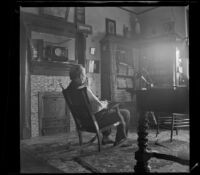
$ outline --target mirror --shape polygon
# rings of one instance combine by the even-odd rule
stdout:
[[[75,62],[75,38],[64,36],[57,35],[53,34],[37,32],[36,31],[32,31],[31,34],[32,43],[31,41],[32,53],[32,60],[37,61],[42,61],[61,62],[68,62],[70,61]]]

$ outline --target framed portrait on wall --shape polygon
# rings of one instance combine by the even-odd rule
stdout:
[[[106,22],[105,20],[106,24],[106,34],[112,35],[116,35],[116,21],[111,19],[106,18]]]
[[[56,18],[65,19],[67,20],[70,8],[71,7],[40,7],[39,10],[39,14],[45,16],[50,16]]]
[[[75,7],[75,11],[74,15],[76,16],[74,16],[75,20],[74,18],[75,23],[78,23],[85,24],[85,7]]]

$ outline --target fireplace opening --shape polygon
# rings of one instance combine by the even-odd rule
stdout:
[[[65,102],[65,100],[61,92],[39,92],[39,135],[42,136],[53,135],[57,134],[70,132],[70,112]]]

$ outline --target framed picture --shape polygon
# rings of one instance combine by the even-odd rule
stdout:
[[[106,18],[106,34],[112,35],[116,35],[116,21],[115,21],[111,19]]]
[[[123,35],[124,37],[128,37],[128,27],[124,25],[123,26]]]
[[[62,19],[66,19],[67,20],[70,8],[71,7],[40,7],[39,10],[39,14],[45,16],[49,16],[58,18]]]
[[[93,60],[89,59],[90,60],[86,60],[86,71],[89,73],[100,73],[100,63],[99,62],[101,61],[97,60]]]
[[[173,21],[166,21],[168,22],[164,22],[163,25],[164,33],[167,34],[174,33],[175,29],[175,22]]]
[[[85,24],[85,7],[75,7],[74,20],[76,24],[78,23]]]
[[[90,47],[90,53],[91,55],[95,55],[96,51],[96,48],[92,47]]]

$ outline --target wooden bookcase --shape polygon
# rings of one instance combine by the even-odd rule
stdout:
[[[134,78],[133,78],[135,70],[134,64],[135,60],[137,60],[136,56],[134,56],[133,49],[135,47],[132,40],[127,39],[121,36],[114,36],[106,35],[101,41],[101,89],[102,99],[105,99],[116,102],[128,102],[132,101],[132,97],[131,93],[126,90],[135,88],[134,87]]]
[[[121,107],[130,111],[131,117],[130,122],[131,127],[136,126],[137,122],[136,100],[136,96],[129,91],[136,88],[136,85],[134,75],[138,70],[139,50],[136,41],[119,36],[113,35],[107,35],[100,41],[101,47],[101,100],[108,100],[114,102],[119,102]]]

